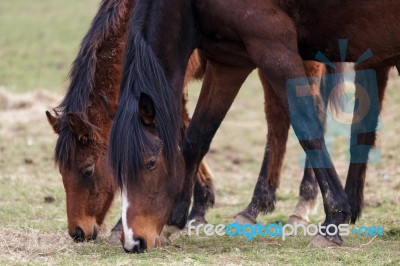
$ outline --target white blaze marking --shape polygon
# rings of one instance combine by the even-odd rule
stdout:
[[[128,250],[132,250],[135,246],[139,244],[140,242],[133,239],[134,234],[132,229],[128,227],[127,220],[127,211],[130,204],[129,203],[126,189],[124,188],[122,192],[122,221],[124,236],[124,248]]]

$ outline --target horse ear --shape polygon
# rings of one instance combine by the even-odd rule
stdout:
[[[140,96],[139,105],[139,111],[142,123],[149,126],[155,127],[155,108],[154,103],[150,96],[146,94],[142,93]]]
[[[78,139],[80,141],[85,144],[88,140],[90,131],[88,126],[77,114],[73,113],[68,113],[67,116],[68,126],[70,130]]]
[[[59,119],[54,116],[48,111],[46,111],[46,113],[47,119],[49,123],[52,127],[55,133],[59,134],[60,132]]]

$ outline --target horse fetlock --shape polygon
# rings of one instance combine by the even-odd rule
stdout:
[[[358,204],[354,204],[354,205],[352,204],[351,208],[351,212],[350,223],[355,224],[357,220],[361,217],[362,213],[362,206],[361,206]]]
[[[350,205],[351,214],[350,221],[353,224],[361,217],[363,205],[363,199],[361,199],[357,197],[354,195],[350,196],[348,196],[348,201]]]
[[[333,197],[325,197],[324,200],[324,206],[326,214],[326,222],[330,222],[331,224],[335,224],[346,223],[350,220],[351,214],[351,207],[347,199],[347,197],[344,193],[339,196],[335,198]]]
[[[316,199],[311,199],[307,201],[307,205],[308,205],[309,212],[313,213],[316,212],[316,211],[318,207],[318,198],[314,198]]]
[[[207,222],[205,218],[206,208],[207,207],[203,206],[196,205],[194,206],[193,206],[188,218],[188,221],[195,220],[195,223],[200,224],[206,224]]]
[[[352,216],[351,208],[350,204],[346,203],[341,210],[341,211],[338,212],[337,216],[341,218],[342,219],[341,222],[344,223],[348,223],[350,220]]]
[[[327,226],[333,224],[335,225],[346,224],[350,221],[351,215],[350,211],[338,211],[334,213],[327,213],[326,219],[323,225]]]
[[[317,199],[307,199],[301,196],[300,196],[297,204],[292,214],[289,218],[289,219],[288,223],[293,224],[298,223],[303,224],[307,224],[309,223],[308,214],[316,209],[317,203]]]
[[[312,201],[317,199],[318,192],[319,188],[317,181],[315,180],[314,182],[306,181],[302,181],[300,188],[300,196],[305,199],[304,200],[308,201]],[[308,177],[303,177],[303,179],[306,179]]]
[[[211,183],[211,186],[209,186],[205,183],[200,182],[196,182],[194,188],[194,203],[192,204],[196,205],[196,208],[201,208],[206,210],[210,207],[213,207],[215,203],[215,199],[214,190]]]
[[[275,200],[271,200],[269,201],[264,204],[260,204],[260,207],[259,208],[261,213],[262,211],[264,214],[271,213],[275,210]]]

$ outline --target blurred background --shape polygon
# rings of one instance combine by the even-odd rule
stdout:
[[[42,89],[61,93],[65,87],[64,82],[71,63],[77,53],[80,41],[84,35],[96,11],[99,0],[73,0],[69,1],[59,0],[35,0],[29,1],[19,0],[7,1],[0,1],[0,85],[13,92],[24,92]]]

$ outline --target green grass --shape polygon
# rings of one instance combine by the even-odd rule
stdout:
[[[98,0],[73,0],[69,1],[55,0],[15,0],[11,1],[0,1],[0,86],[5,86],[7,89],[20,92],[25,91],[31,91],[35,89],[43,89],[61,91],[67,73],[77,51],[82,37],[87,30],[98,4]]]
[[[56,105],[61,98],[64,90],[62,82],[77,51],[80,40],[86,31],[97,6],[97,1],[91,0],[56,1],[42,0],[27,1],[15,0],[11,1],[0,1],[0,85],[7,87],[5,94],[8,107],[1,109],[2,93],[0,89],[0,265],[40,265],[44,264],[67,265],[125,265],[129,264],[156,265],[170,264],[181,265],[218,264],[247,265],[305,265],[309,264],[326,265],[400,265],[400,172],[399,161],[400,141],[397,134],[400,130],[400,111],[397,106],[400,96],[397,92],[400,87],[400,80],[392,80],[389,86],[382,118],[384,126],[380,133],[378,146],[382,154],[382,161],[369,167],[365,196],[366,206],[363,217],[357,225],[382,225],[386,236],[373,238],[349,236],[341,248],[312,250],[305,248],[311,237],[292,237],[285,241],[270,237],[258,237],[249,242],[240,237],[190,237],[184,234],[174,241],[172,245],[140,255],[125,254],[120,246],[107,243],[108,232],[119,216],[119,198],[115,204],[98,239],[89,243],[75,244],[67,234],[65,195],[60,176],[52,161],[56,137],[47,122],[43,111]],[[262,92],[257,76],[253,74],[244,86],[214,139],[207,160],[214,173],[217,205],[207,215],[208,222],[215,224],[231,222],[235,214],[246,206],[251,197],[260,166],[265,145],[266,131]],[[300,160],[301,150],[292,133],[287,148],[275,213],[258,217],[262,223],[285,221],[297,202],[298,189],[302,171]],[[345,138],[339,138],[335,140],[334,152],[335,164],[343,182],[347,170]],[[190,89],[190,110],[194,109],[195,100],[199,92],[199,84],[193,84]],[[313,223],[319,223],[324,217],[321,199],[318,211],[310,217]],[[46,98],[37,89],[57,91]],[[55,197],[55,202],[47,203],[43,199],[48,196]],[[30,92],[23,96],[15,95],[10,92]]]

